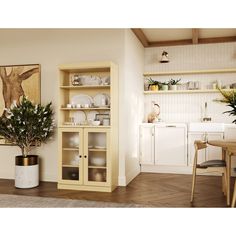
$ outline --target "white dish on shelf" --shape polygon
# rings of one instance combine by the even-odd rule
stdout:
[[[101,78],[98,76],[87,75],[85,76],[80,76],[80,78],[82,85],[86,86],[87,85],[93,86],[100,85],[102,82]]]
[[[87,114],[87,119],[88,121],[92,121],[95,120],[96,116],[96,114],[99,114],[99,112],[95,111],[89,111]]]
[[[84,124],[86,120],[86,114],[82,111],[76,111],[76,113],[75,111],[73,115],[74,121],[75,123],[79,125],[82,124]]]
[[[95,157],[91,157],[90,160],[90,164],[94,166],[105,166],[106,162],[106,161],[105,157],[99,156]]]
[[[109,106],[110,104],[110,96],[106,94],[102,93],[100,93],[98,94],[93,97],[94,105],[95,106],[100,107]]]
[[[95,120],[90,123],[94,126],[99,126],[101,122],[99,121],[101,120]]]
[[[80,95],[76,95],[71,98],[71,104],[79,104],[83,106],[87,105],[92,106],[93,101],[92,97],[89,96],[85,94],[78,94]]]
[[[78,155],[75,155],[73,159],[71,161],[70,159],[70,164],[72,165],[76,165],[74,166],[79,165],[79,163],[80,159]]]

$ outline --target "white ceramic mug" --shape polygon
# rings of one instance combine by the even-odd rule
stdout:
[[[72,108],[72,104],[67,104],[66,107],[68,108]]]
[[[109,126],[110,124],[110,119],[106,118],[104,118],[103,121],[103,126]]]

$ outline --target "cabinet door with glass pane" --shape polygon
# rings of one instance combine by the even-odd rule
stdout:
[[[111,167],[110,146],[109,142],[110,140],[110,133],[109,129],[103,128],[85,128],[84,131],[84,184],[88,185],[101,186],[108,186],[110,183],[111,173],[110,172]]]
[[[76,129],[70,128],[63,128],[65,129],[61,129],[60,135],[59,140],[60,138],[60,165],[59,163],[60,172],[59,170],[60,176],[60,182],[64,183],[75,184],[82,184],[83,182],[83,129],[77,128]]]

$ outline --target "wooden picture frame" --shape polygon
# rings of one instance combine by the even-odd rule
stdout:
[[[9,108],[14,103],[19,104],[20,99],[23,95],[27,96],[31,101],[37,103],[41,103],[41,69],[40,64],[24,64],[22,65],[4,65],[0,66],[0,115],[4,114],[5,108]],[[5,139],[0,137],[0,145],[11,145]]]

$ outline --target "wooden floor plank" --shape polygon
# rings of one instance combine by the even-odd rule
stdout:
[[[197,176],[197,179],[194,203],[191,206],[190,201],[191,181],[192,175],[163,174],[148,173],[141,173],[126,187],[119,187],[111,193],[92,192],[69,190],[57,190],[57,184],[53,182],[41,182],[39,187],[31,189],[15,189],[13,180],[0,179],[0,194],[11,194],[31,196],[52,197],[70,199],[77,199],[109,202],[126,203],[145,204],[156,207],[226,207],[226,199],[221,191],[221,177],[211,176]],[[234,181],[230,182],[234,183]]]

